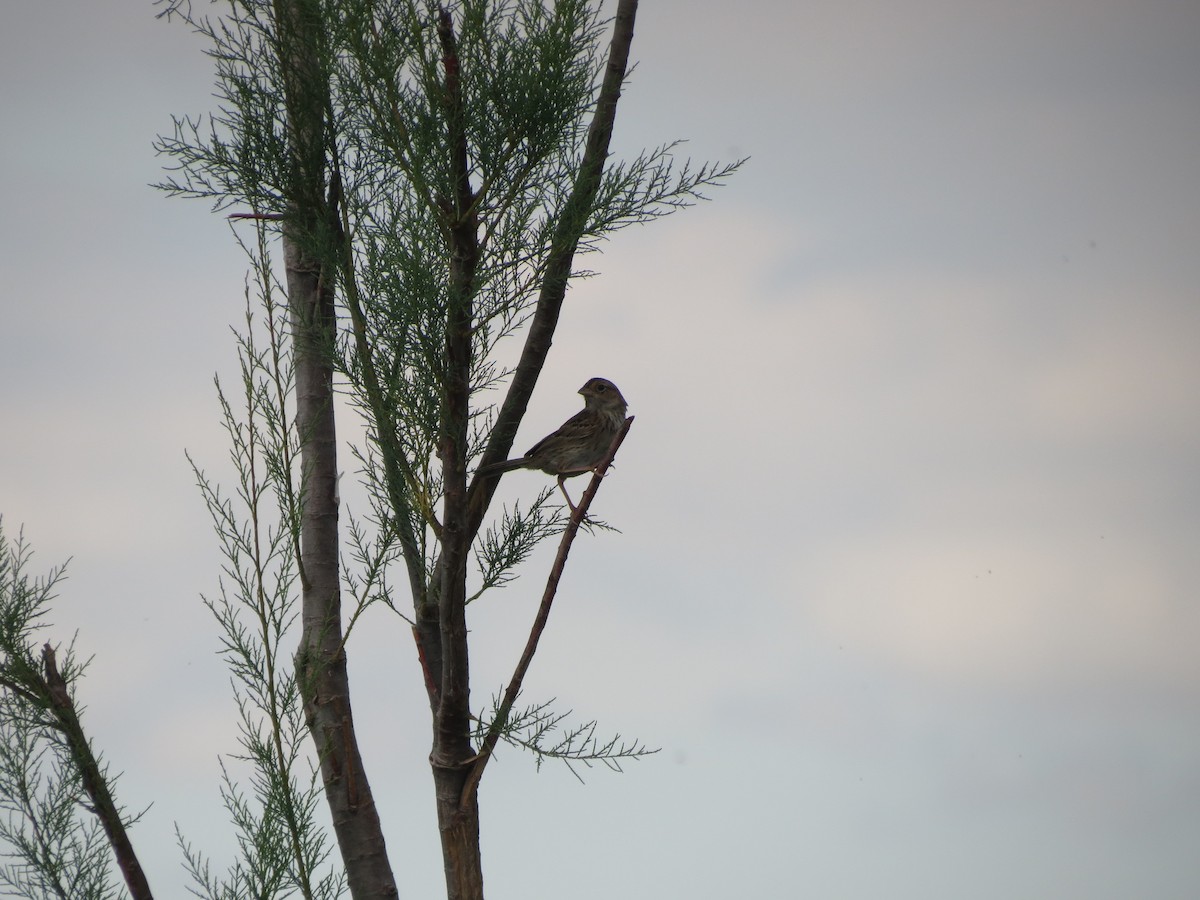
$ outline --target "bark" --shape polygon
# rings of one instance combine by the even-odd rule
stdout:
[[[338,226],[336,181],[326,189],[326,111],[330,105],[328,81],[320,66],[323,36],[318,7],[303,0],[277,0],[275,7],[292,150],[291,203],[282,231],[295,364],[296,423],[300,444],[302,510],[300,526],[299,567],[302,596],[302,632],[296,662],[307,722],[320,762],[323,785],[352,896],[357,900],[398,897],[376,808],[357,743],[352,714],[342,628],[340,594],[336,432],[333,384],[333,344],[336,326],[334,273],[342,232]]]
[[[343,645],[338,558],[337,462],[332,377],[327,344],[333,319],[332,291],[322,284],[320,267],[305,258],[295,239],[284,237],[289,303],[292,309],[295,362],[297,428],[301,437],[302,503],[300,562],[302,597],[302,634],[297,659],[297,673],[303,693],[306,718],[319,757],[324,788],[352,896],[357,899],[398,897],[376,808],[359,751],[351,709],[346,656]]]

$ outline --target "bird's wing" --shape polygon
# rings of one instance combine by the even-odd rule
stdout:
[[[577,413],[569,419],[556,431],[537,442],[526,454],[526,458],[533,457],[550,442],[573,442],[583,439],[596,430],[596,420],[589,410],[585,408]]]

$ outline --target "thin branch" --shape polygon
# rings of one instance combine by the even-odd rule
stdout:
[[[520,693],[523,682],[547,622],[571,546],[586,516],[586,512],[617,452],[635,418],[629,415],[597,469],[575,509],[561,538],[558,551],[547,580],[542,599],[523,652],[516,666],[494,720],[473,763],[459,803],[463,808],[470,802],[500,736],[508,716]]]
[[[421,497],[420,484],[398,444],[397,431],[383,387],[379,381],[354,263],[348,205],[340,202],[338,209],[340,220],[339,262],[344,290],[344,301],[349,312],[356,350],[360,356],[363,385],[376,425],[376,441],[383,459],[387,492],[396,512],[392,522],[404,551],[403,555],[414,597],[422,597],[424,593],[424,574],[416,537],[409,525],[409,506],[401,484],[416,497]],[[336,149],[330,155],[336,182],[341,182],[341,161]],[[436,533],[441,529],[430,511],[422,507],[421,512]]]

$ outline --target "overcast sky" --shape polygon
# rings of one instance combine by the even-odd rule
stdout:
[[[622,530],[578,543],[527,691],[663,750],[620,776],[593,770],[586,784],[508,751],[488,771],[481,796],[489,898],[738,897],[1193,900],[1200,892],[1200,4],[1185,0],[755,2],[645,0],[633,49],[639,65],[621,103],[615,148],[624,154],[682,136],[696,159],[753,158],[713,203],[619,235],[587,263],[602,274],[572,290],[552,357],[517,444],[527,447],[578,408],[577,387],[598,374],[620,385],[638,419],[594,511]],[[232,374],[245,264],[222,217],[147,188],[161,174],[150,144],[176,114],[207,112],[212,80],[201,42],[180,25],[155,21],[150,3],[73,3],[8,2],[0,31],[0,252],[5,290],[0,331],[0,508],[9,537],[23,524],[42,568],[73,558],[47,636],[96,656],[81,697],[131,810],[154,804],[132,834],[159,897],[184,895],[175,824],[220,867],[231,852],[217,793],[219,754],[234,751],[233,706],[214,626],[199,598],[216,592],[218,549],[183,452],[220,474],[226,455],[211,378]],[[403,897],[438,897],[442,875],[428,768],[427,709],[408,626],[381,610],[350,649],[356,715]],[[522,581],[471,608],[476,707],[507,678],[532,615],[544,563]],[[534,494],[543,476],[521,471],[505,478],[510,497]]]

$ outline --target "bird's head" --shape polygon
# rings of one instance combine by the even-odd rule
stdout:
[[[605,378],[593,377],[578,391],[585,399],[585,407],[619,411],[623,417],[628,405],[615,384]]]

